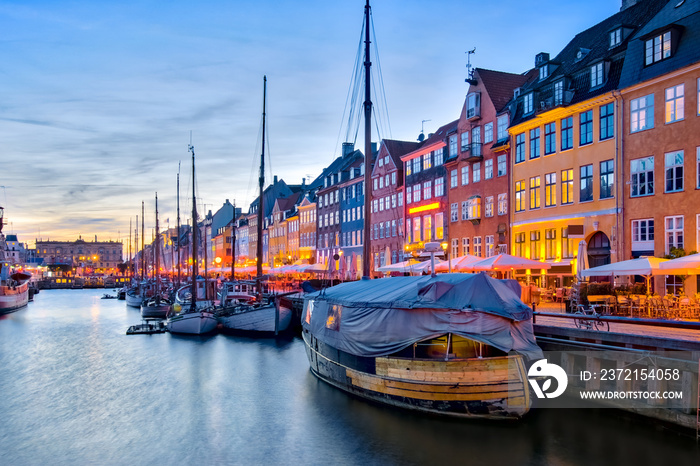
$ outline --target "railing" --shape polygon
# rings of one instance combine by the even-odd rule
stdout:
[[[658,319],[639,318],[615,316],[610,316],[600,315],[595,317],[591,316],[585,317],[588,319],[599,320],[603,322],[649,326],[698,330],[700,331],[700,322],[677,321]],[[561,318],[563,319],[576,320],[581,318],[581,315],[567,313],[567,314],[540,312],[533,312],[533,324],[536,323],[536,316]]]

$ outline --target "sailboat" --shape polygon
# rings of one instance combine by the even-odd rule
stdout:
[[[139,308],[146,298],[148,290],[147,289],[148,285],[145,280],[144,273],[145,268],[144,263],[145,256],[144,255],[145,246],[144,239],[145,238],[144,231],[144,216],[145,208],[142,200],[141,231],[141,266],[139,267],[140,277],[139,281],[132,283],[131,287],[127,290],[125,298],[127,307],[128,306]],[[138,236],[138,215],[137,218],[137,226],[136,231]],[[137,247],[138,249],[138,237],[136,239]]]
[[[153,296],[143,301],[140,308],[143,319],[156,318],[162,319],[166,318],[171,306],[171,301],[164,297],[161,292],[159,249],[160,249],[160,237],[158,215],[158,200],[156,192],[155,200],[156,222],[155,255],[155,270],[154,274],[155,280],[155,291]]]
[[[19,272],[11,273],[10,267],[10,263],[6,256],[7,247],[5,237],[2,231],[4,215],[4,209],[0,206],[0,315],[13,312],[27,305],[29,298],[29,282],[31,278],[31,274],[23,272]]]
[[[257,247],[256,251],[257,263],[257,276],[256,280],[257,298],[255,303],[243,302],[235,299],[231,304],[222,306],[217,315],[222,330],[254,332],[277,333],[288,329],[292,318],[292,311],[290,307],[283,306],[278,297],[264,297],[262,290],[262,235],[264,215],[264,160],[265,154],[266,82],[266,75],[264,79],[262,124],[262,147],[259,182],[259,200],[257,222]]]
[[[217,320],[211,307],[202,308],[197,305],[198,298],[197,285],[197,246],[198,242],[197,235],[197,218],[195,188],[195,156],[194,147],[190,144],[189,149],[192,155],[192,241],[191,245],[192,253],[192,273],[191,296],[188,307],[181,312],[169,316],[166,322],[166,328],[172,333],[195,334],[205,334],[214,331],[217,325]]]

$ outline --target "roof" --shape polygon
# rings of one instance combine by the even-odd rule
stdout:
[[[512,99],[514,89],[525,85],[528,81],[532,80],[535,75],[532,71],[522,74],[517,74],[480,68],[475,68],[475,74],[482,83],[497,113],[500,113]]]
[[[424,140],[420,147],[404,155],[401,159],[415,158],[411,156],[421,155],[427,151],[425,150],[432,146],[441,142],[446,142],[447,136],[457,131],[459,119],[457,119],[440,127],[435,133],[431,133],[428,138]]]

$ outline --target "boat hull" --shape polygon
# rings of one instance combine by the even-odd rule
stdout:
[[[358,357],[338,350],[314,338],[305,328],[302,333],[312,373],[322,380],[349,393],[372,401],[407,409],[442,415],[469,418],[498,419],[518,419],[529,411],[530,399],[526,371],[522,357],[518,355],[454,360],[416,359],[385,357]]]
[[[167,330],[172,333],[191,334],[195,334],[199,335],[209,333],[215,330],[218,323],[216,318],[212,312],[204,311],[196,311],[194,312],[182,313],[169,317],[166,323]]]
[[[235,312],[228,315],[217,317],[223,331],[265,332],[269,333],[286,331],[289,327],[292,319],[292,312],[290,308],[283,306],[279,306],[279,316],[275,317],[278,307],[273,304],[269,304],[258,308],[253,308],[240,312]],[[275,324],[277,318],[277,327]]]
[[[139,308],[140,308],[143,301],[142,295],[138,294],[134,295],[127,292],[125,298],[127,307],[128,306]]]
[[[0,287],[0,315],[13,312],[23,307],[27,306],[29,299],[28,283],[24,283],[15,287],[4,286]]]
[[[156,319],[165,319],[167,316],[171,308],[170,304],[163,303],[161,304],[154,304],[152,305],[142,304],[140,308],[142,318],[147,319],[153,318]]]

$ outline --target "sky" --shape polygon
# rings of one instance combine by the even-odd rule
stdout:
[[[0,1],[0,206],[5,207],[5,233],[13,233],[33,247],[35,239],[52,240],[127,240],[145,201],[147,233],[155,226],[154,198],[157,191],[161,226],[175,226],[178,170],[182,222],[188,220],[191,201],[191,141],[195,151],[198,208],[215,211],[228,199],[246,210],[256,196],[260,152],[263,76],[267,75],[267,180],[276,175],[292,185],[313,179],[338,156],[348,128],[346,105],[362,30],[365,0],[303,1],[233,0],[100,2],[76,0]],[[415,141],[423,126],[426,134],[459,117],[467,90],[467,50],[477,49],[470,59],[472,66],[516,73],[533,68],[536,53],[547,52],[553,57],[578,33],[620,10],[620,0],[522,1],[374,0],[371,6],[378,60],[372,48],[373,75],[380,66],[385,98],[374,101],[376,111],[385,116],[379,137]],[[364,148],[364,136],[360,128],[355,147]]]

